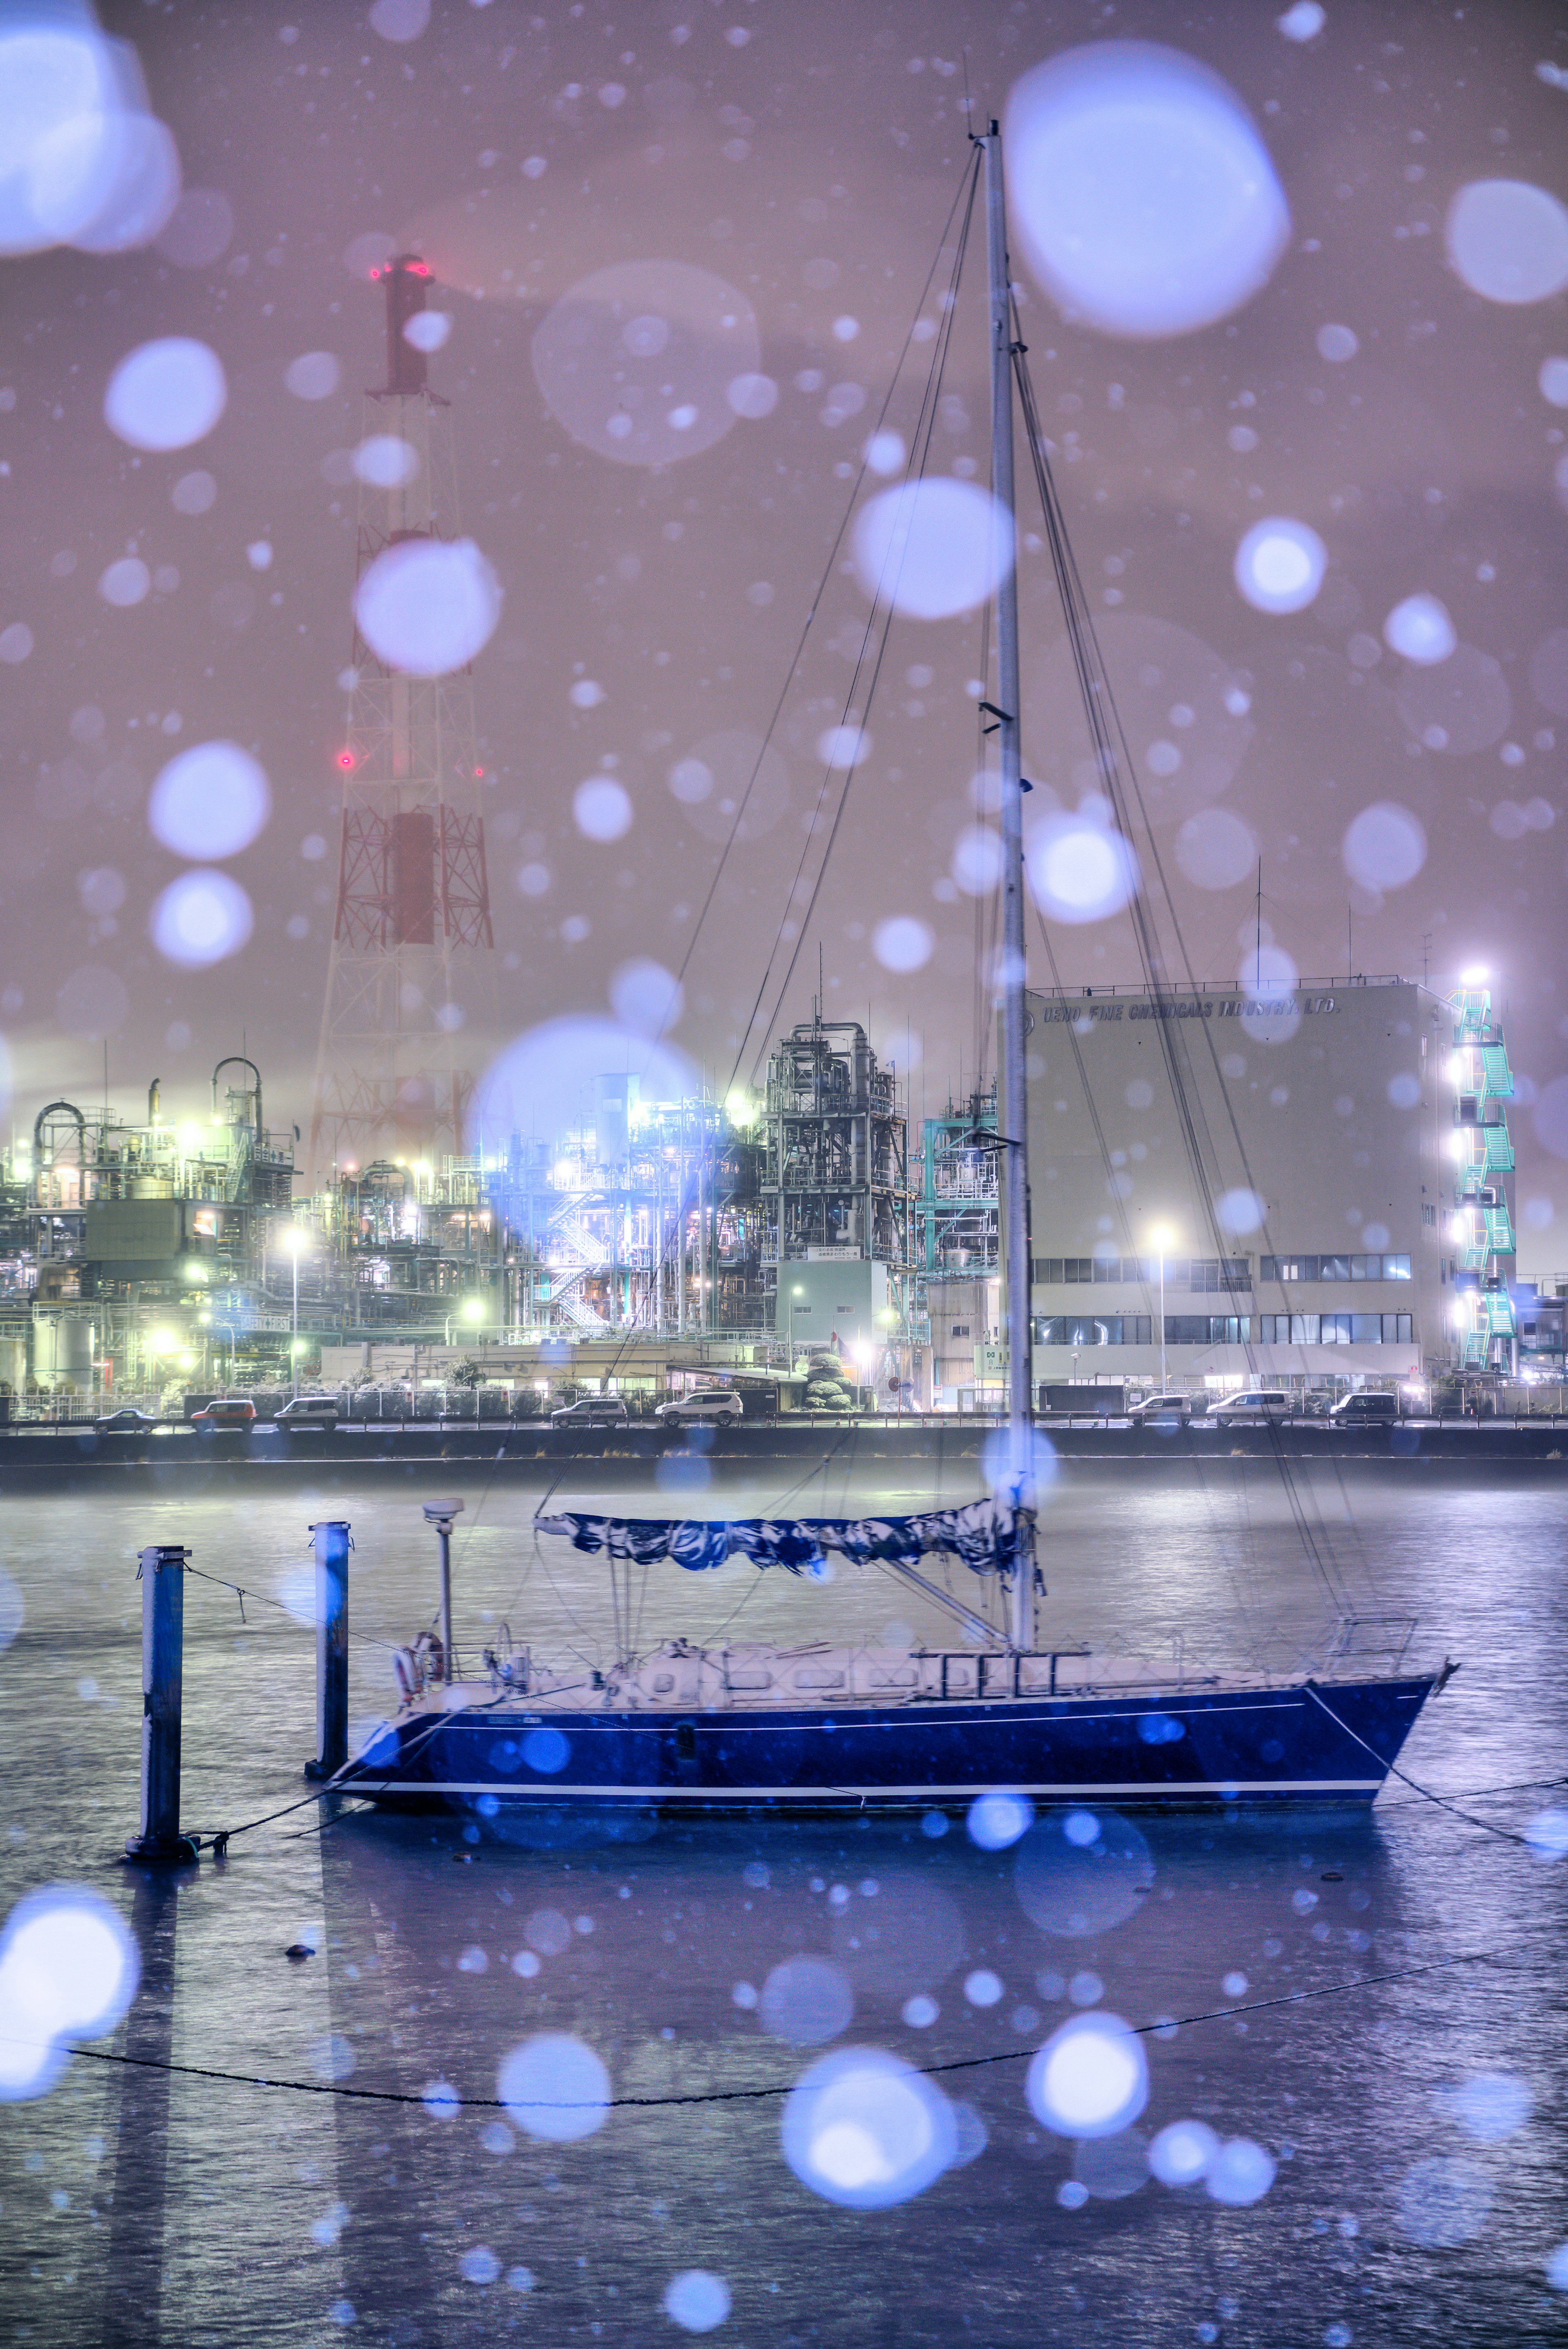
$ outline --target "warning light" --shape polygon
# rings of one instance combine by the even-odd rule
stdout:
[[[351,770],[356,762],[355,755],[351,749],[345,749],[337,754],[337,764],[342,770]]]
[[[428,278],[432,274],[430,265],[422,261],[413,260],[405,264],[409,274]]]
[[[482,767],[476,767],[473,771],[475,779],[483,779],[485,773],[485,770]]]

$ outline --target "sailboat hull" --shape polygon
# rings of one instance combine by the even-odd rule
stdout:
[[[1434,1683],[1429,1676],[1165,1693],[847,1708],[841,1712],[731,1709],[685,1713],[531,1708],[515,1699],[449,1706],[416,1704],[380,1731],[339,1785],[384,1803],[439,1800],[469,1806],[633,1802],[689,1810],[955,1807],[1001,1787],[1048,1803],[1092,1798],[1149,1809],[1273,1800],[1367,1804],[1375,1798]]]

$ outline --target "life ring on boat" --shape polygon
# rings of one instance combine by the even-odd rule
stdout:
[[[413,1651],[405,1645],[394,1651],[394,1669],[401,1698],[405,1703],[412,1702],[421,1691],[423,1677],[419,1661]]]

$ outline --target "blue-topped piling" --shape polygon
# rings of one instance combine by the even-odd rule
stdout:
[[[143,1697],[140,1833],[126,1842],[127,1857],[151,1862],[188,1863],[196,1859],[197,1845],[180,1832],[183,1596],[184,1567],[190,1551],[179,1545],[153,1545],[141,1550],[140,1570],[142,1582],[142,1677]]]
[[[329,1778],[345,1765],[348,1757],[348,1557],[352,1546],[349,1523],[333,1520],[313,1524],[316,1566],[317,1686],[317,1754],[306,1764],[305,1775],[311,1779]]]

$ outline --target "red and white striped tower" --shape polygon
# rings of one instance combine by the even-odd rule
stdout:
[[[394,1157],[418,1159],[461,1152],[472,1079],[459,1036],[468,1016],[482,1009],[493,939],[470,670],[427,679],[385,667],[355,633],[347,736],[337,757],[343,795],[339,871],[330,966],[319,1039],[309,1150],[312,1185],[321,1187],[335,1170]],[[360,482],[357,577],[387,546],[415,538],[459,535],[451,406],[429,387],[427,352],[404,331],[425,309],[431,273],[421,258],[402,254],[376,274],[387,301],[388,384],[366,396],[364,437],[386,436],[411,453],[384,471],[407,474],[387,488]]]

